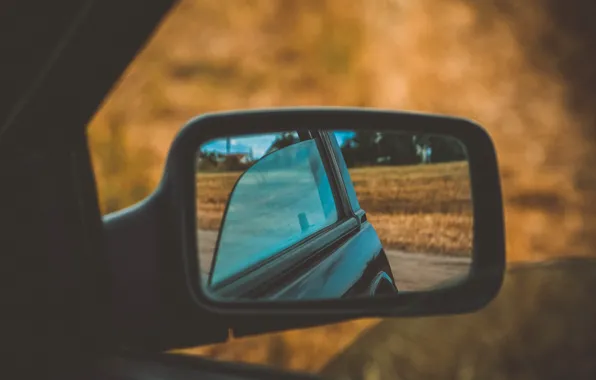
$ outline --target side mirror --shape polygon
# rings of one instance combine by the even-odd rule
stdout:
[[[151,268],[132,282],[123,274],[115,276],[116,287],[131,287],[146,303],[141,303],[130,293],[116,297],[130,318],[149,306],[163,311],[159,320],[147,323],[178,323],[178,327],[169,330],[172,336],[190,336],[180,326],[200,316],[211,318],[221,331],[232,329],[237,336],[363,317],[384,317],[438,315],[472,312],[484,306],[496,296],[503,280],[505,253],[502,200],[494,145],[484,129],[469,121],[452,117],[388,111],[342,108],[296,108],[210,114],[191,120],[175,139],[169,154],[163,179],[155,193],[142,204],[106,218],[109,253],[118,269],[136,262],[121,247],[124,238],[128,249],[142,249],[149,264],[136,261],[137,265]]]

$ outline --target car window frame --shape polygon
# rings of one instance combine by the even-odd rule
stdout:
[[[324,131],[322,133],[327,142],[329,153],[333,157],[332,159],[336,168],[339,186],[342,187],[343,192],[346,196],[345,201],[349,206],[349,211],[353,216],[363,209],[359,204],[357,207],[353,204],[348,191],[348,179],[351,181],[351,177],[346,179],[343,174],[342,166],[345,166],[346,172],[349,169],[345,163],[341,149],[332,131]],[[351,186],[357,198],[354,186],[352,181]],[[343,159],[343,165],[341,163]]]
[[[334,131],[329,131],[325,131],[326,136],[329,146],[330,152],[334,157],[335,162],[337,166],[337,172],[342,186],[346,195],[346,202],[349,204],[351,213],[356,216],[360,223],[363,223],[367,221],[366,212],[362,207],[359,202],[357,206],[353,203],[348,190],[349,186],[354,193],[354,197],[358,198],[358,195],[355,189],[355,186],[351,178],[347,178],[343,175],[344,169],[349,174],[349,169],[346,164],[340,147],[336,137],[333,135]]]
[[[301,275],[312,263],[320,261],[324,255],[328,255],[337,244],[353,235],[360,227],[360,223],[353,210],[342,178],[335,154],[331,145],[327,132],[319,130],[309,130],[309,135],[315,142],[324,167],[335,202],[338,217],[336,222],[327,226],[287,248],[267,258],[244,269],[208,288],[209,293],[226,298],[241,296],[251,298],[257,298],[277,288],[276,284]],[[211,285],[211,274],[215,265],[217,249],[219,245],[219,234],[211,265],[210,276],[206,284]],[[230,200],[229,198],[223,215],[225,215]],[[230,194],[234,191],[235,184]],[[301,142],[309,139],[304,140],[300,137]]]

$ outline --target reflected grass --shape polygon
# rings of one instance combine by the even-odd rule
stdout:
[[[385,247],[413,252],[430,252],[444,254],[469,256],[472,246],[472,208],[468,167],[467,162],[424,165],[356,168],[349,171],[356,190],[361,207],[367,212],[367,217],[375,228]],[[197,176],[197,216],[200,229],[215,230],[219,229],[228,198],[241,172],[215,173],[199,172]]]

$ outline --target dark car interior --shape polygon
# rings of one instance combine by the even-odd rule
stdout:
[[[195,361],[190,365],[175,361],[168,365],[155,364],[160,358],[129,360],[122,358],[104,367],[98,359],[107,355],[111,337],[110,321],[114,316],[109,314],[106,261],[102,254],[102,226],[86,139],[85,125],[122,72],[173,2],[62,1],[36,3],[32,12],[31,5],[18,1],[4,1],[0,6],[2,61],[2,99],[0,111],[1,224],[4,316],[3,333],[5,348],[3,373],[14,378],[236,378],[247,371],[238,371],[225,375],[218,370],[197,369],[219,364]]]

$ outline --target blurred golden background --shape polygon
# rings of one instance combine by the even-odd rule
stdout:
[[[336,105],[373,107],[443,113],[475,119],[491,133],[499,155],[506,210],[507,251],[510,268],[502,294],[486,309],[474,315],[416,319],[366,320],[237,340],[224,344],[183,351],[226,360],[260,363],[295,370],[322,372],[330,378],[393,378],[512,379],[596,377],[596,365],[589,363],[596,354],[596,307],[593,302],[596,236],[596,141],[593,136],[596,119],[596,22],[596,2],[577,0],[565,2],[550,0],[277,0],[182,0],[169,14],[113,90],[89,126],[89,136],[103,213],[129,206],[149,194],[159,180],[169,145],[182,125],[192,117],[205,112],[241,108],[304,105]]]

